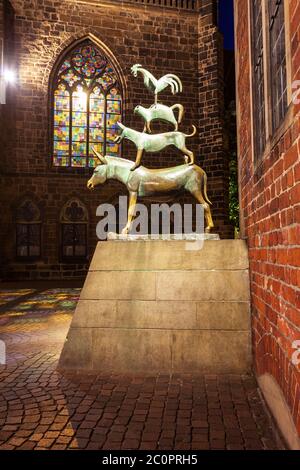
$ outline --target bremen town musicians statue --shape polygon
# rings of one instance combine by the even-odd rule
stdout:
[[[186,140],[196,135],[196,127],[193,125],[193,132],[188,135],[179,131],[178,126],[182,121],[184,110],[182,104],[176,104],[170,107],[158,103],[158,94],[170,86],[173,95],[182,91],[182,84],[180,78],[173,74],[166,74],[158,80],[148,71],[137,63],[131,69],[134,76],[141,74],[144,80],[144,84],[149,91],[155,95],[154,104],[147,109],[142,106],[137,106],[134,112],[143,118],[145,123],[143,132],[139,132],[120,123],[118,125],[122,133],[116,137],[115,141],[119,143],[124,139],[128,139],[134,143],[137,149],[135,162],[120,157],[104,156],[93,150],[99,163],[87,184],[89,190],[109,179],[115,179],[125,184],[129,193],[129,203],[127,223],[121,234],[129,234],[134,216],[138,196],[143,197],[152,196],[182,189],[186,190],[192,194],[198,202],[203,206],[205,218],[205,230],[208,234],[214,225],[211,214],[210,203],[207,194],[207,176],[203,169],[194,163],[194,153],[187,148]],[[185,164],[170,168],[150,170],[140,165],[144,152],[159,152],[168,146],[175,146],[183,153]],[[151,133],[151,123],[154,119],[174,124],[174,131],[156,134]],[[173,111],[178,109],[178,120]]]

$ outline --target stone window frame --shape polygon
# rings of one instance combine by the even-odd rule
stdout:
[[[255,154],[260,156],[263,152],[266,144],[266,111],[265,107],[266,103],[265,94],[265,83],[266,79],[264,69],[264,63],[265,49],[264,40],[263,7],[261,0],[251,0],[251,37],[252,53],[251,57],[252,67],[253,101],[253,123]],[[259,11],[255,11],[255,4],[259,7]],[[261,47],[258,53],[257,47]]]
[[[60,212],[60,218],[59,222],[60,228],[60,259],[62,262],[69,263],[67,262],[74,263],[79,262],[81,263],[87,261],[88,253],[88,243],[89,221],[89,216],[87,207],[79,198],[75,197],[70,197],[65,203],[62,208]],[[76,226],[84,227],[85,239],[85,253],[82,255],[75,255],[75,249],[76,245],[77,244],[73,243],[73,255],[66,255],[64,252],[64,247],[67,246],[64,242],[64,231],[67,226],[71,228],[75,234]],[[72,208],[75,204],[78,208],[82,210],[82,217],[79,212],[77,215],[74,211],[72,215]]]
[[[283,25],[280,26],[280,14],[284,14],[286,8],[284,5],[284,0],[278,1],[280,0],[269,0],[268,7],[269,46],[270,68],[271,89],[272,101],[272,118],[271,123],[273,132],[277,130],[284,119],[288,107],[287,96],[288,83],[287,76],[286,43],[287,39],[285,35],[285,21],[283,21]],[[280,27],[279,34],[276,38],[276,28]],[[286,51],[283,57],[281,54],[281,49]],[[279,84],[277,79],[280,73],[281,78]],[[272,11],[271,8],[270,1],[272,1]],[[283,11],[279,9],[283,5]],[[278,92],[278,96],[275,95],[275,91]],[[284,73],[284,79],[282,76]]]
[[[283,0],[284,4],[285,45],[286,71],[287,105],[285,113],[281,120],[275,128],[273,118],[273,100],[272,85],[271,69],[272,69],[270,37],[268,0],[260,0],[262,4],[263,46],[264,53],[263,58],[264,90],[265,130],[266,139],[265,144],[263,149],[257,149],[256,130],[257,129],[255,108],[256,108],[255,100],[254,65],[253,56],[254,58],[253,47],[253,0],[248,0],[249,36],[250,69],[251,91],[251,113],[252,145],[252,160],[256,169],[278,142],[287,129],[291,125],[292,117],[292,88],[290,31],[289,14],[289,4]]]
[[[34,261],[41,259],[42,255],[42,222],[41,211],[37,203],[29,197],[25,197],[17,206],[15,210],[15,218],[16,222],[15,227],[15,243],[16,257],[17,261],[21,261],[25,262]],[[35,254],[30,254],[30,247],[35,245],[30,245],[30,239],[31,235],[30,230],[32,228],[37,228],[38,242],[36,246],[39,248],[39,252]],[[20,241],[20,229],[25,229],[27,240],[26,245],[22,245]],[[24,209],[27,202],[33,210],[32,214]],[[27,248],[27,254],[20,254],[19,249],[23,246]]]

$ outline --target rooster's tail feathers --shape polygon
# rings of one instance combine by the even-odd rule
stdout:
[[[171,74],[167,74],[166,76],[165,74],[165,78],[172,81],[173,85],[175,88],[176,89],[176,93],[178,92],[182,92],[183,88],[182,83],[180,79],[177,75]]]

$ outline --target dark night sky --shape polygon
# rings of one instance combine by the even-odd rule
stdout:
[[[234,50],[234,31],[233,8],[233,0],[219,0],[219,27],[224,36],[224,48]]]

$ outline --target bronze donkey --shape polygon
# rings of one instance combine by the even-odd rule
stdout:
[[[133,172],[131,171],[134,164],[132,161],[118,157],[107,156],[103,156],[93,149],[95,155],[99,162],[87,184],[87,188],[91,189],[109,179],[115,179],[125,184],[129,192],[129,203],[127,224],[122,231],[122,234],[128,234],[130,230],[135,212],[135,208],[138,196],[143,197],[156,195],[184,189],[191,193],[204,208],[206,226],[205,230],[208,234],[214,225],[209,204],[211,204],[207,196],[207,176],[203,169],[196,165],[185,165],[164,169],[153,170],[141,166]]]

